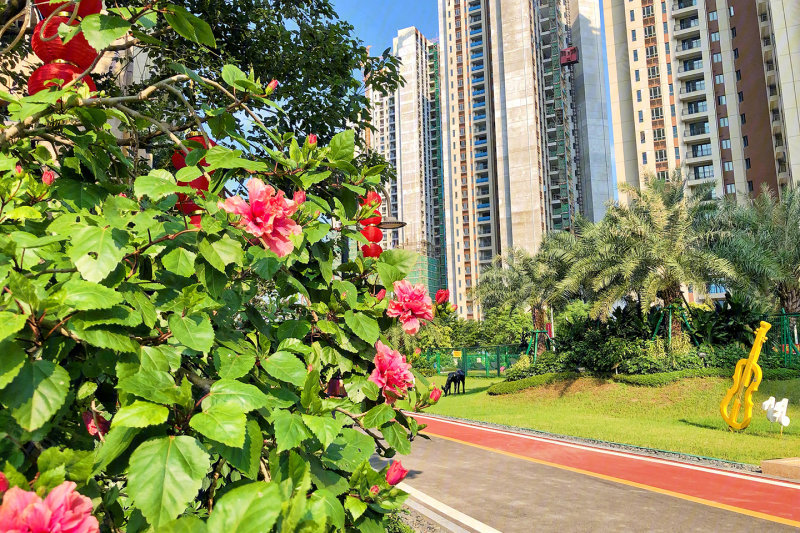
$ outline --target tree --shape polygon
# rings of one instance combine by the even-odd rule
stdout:
[[[732,201],[724,202],[713,221],[710,241],[712,250],[732,263],[737,270],[742,292],[761,294],[763,299],[771,300],[776,297],[781,308],[790,313],[800,313],[800,222],[800,193],[795,189],[785,189],[779,197],[766,188],[751,202],[739,205]]]
[[[570,267],[559,287],[567,294],[574,294],[583,288],[588,291],[592,317],[607,318],[615,303],[634,294],[646,314],[653,305],[682,305],[682,286],[689,285],[698,290],[711,280],[722,278],[732,278],[735,274],[731,263],[711,252],[705,245],[705,235],[698,227],[698,217],[707,207],[699,197],[688,198],[685,182],[681,180],[669,181],[651,179],[643,189],[625,188],[629,201],[627,205],[611,204],[603,221],[586,227],[580,240],[586,240],[577,247],[579,255]],[[672,327],[674,333],[680,332],[680,316],[674,312]]]
[[[357,221],[367,215],[358,198],[379,186],[381,168],[354,166],[354,131],[338,132],[327,145],[267,127],[249,104],[268,108],[272,89],[231,63],[219,74],[211,67],[191,71],[182,65],[143,88],[125,88],[124,94],[90,93],[85,83],[65,84],[24,97],[2,92],[8,116],[0,128],[0,467],[9,485],[42,493],[70,481],[91,498],[104,531],[233,531],[245,520],[257,520],[258,530],[381,530],[386,514],[402,505],[405,495],[393,486],[398,478],[369,466],[372,455],[407,454],[419,426],[400,409],[417,409],[431,403],[425,377],[413,378],[381,333],[396,323],[385,312],[392,295],[381,300],[372,295],[405,277],[416,261],[412,251],[388,251],[378,258],[337,262],[339,236],[363,241]],[[173,4],[160,2],[82,19],[79,29],[99,53],[178,33],[196,50],[215,46],[212,30],[202,19]],[[147,167],[134,149],[146,144],[174,156],[157,158],[158,168]],[[335,376],[342,376],[346,396],[330,397],[323,391]],[[165,122],[161,110],[182,108],[187,122]],[[21,38],[12,53],[29,54],[28,41]],[[261,133],[271,140],[268,152],[257,145]],[[245,199],[230,193],[247,188]]]

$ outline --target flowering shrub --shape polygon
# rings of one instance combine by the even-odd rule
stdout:
[[[394,297],[389,303],[387,316],[398,317],[405,332],[411,335],[417,334],[421,325],[421,320],[433,321],[433,307],[431,297],[427,294],[427,290],[422,284],[412,285],[406,279],[393,283]]]
[[[430,317],[431,303],[402,281],[417,260],[411,251],[387,250],[377,258],[341,259],[350,239],[366,245],[358,223],[359,197],[375,198],[382,168],[358,168],[354,163],[354,132],[339,132],[327,146],[310,135],[302,144],[290,133],[270,132],[271,146],[249,142],[248,130],[264,127],[245,102],[266,99],[276,88],[229,64],[218,81],[176,65],[176,75],[135,92],[112,98],[90,93],[84,84],[54,88],[24,98],[1,92],[8,114],[0,132],[0,468],[9,487],[3,498],[1,530],[95,531],[99,522],[104,531],[293,531],[382,530],[386,515],[401,506],[405,495],[391,485],[402,477],[400,462],[378,473],[368,463],[375,451],[387,457],[408,453],[420,425],[400,409],[424,408],[437,400],[423,377],[416,375],[382,335],[398,315],[411,330]],[[183,8],[157,2],[119,14],[89,15],[80,24],[89,43],[100,53],[133,28],[141,35],[170,26],[199,45],[213,46],[209,26]],[[186,108],[187,121],[164,125],[158,112],[165,101],[182,106],[188,96],[216,91],[231,99],[221,107]],[[183,168],[172,167],[170,154],[181,150]],[[138,155],[145,148],[153,156],[154,168]],[[214,144],[183,140],[213,135]],[[394,299],[379,297],[394,286]]]

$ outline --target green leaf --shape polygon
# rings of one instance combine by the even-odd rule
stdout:
[[[74,278],[66,282],[62,287],[66,292],[64,304],[75,309],[80,310],[108,309],[121,302],[122,302],[122,295],[111,289],[97,283],[93,283]]]
[[[32,362],[26,362],[12,382],[0,392],[0,402],[5,407],[10,410],[13,417],[22,428],[28,431],[33,431],[43,426],[59,409],[63,404],[66,398],[70,382],[69,375],[65,369],[51,361],[43,360],[39,360]]]
[[[411,272],[416,264],[418,258],[418,254],[412,250],[400,249],[391,249],[383,252],[380,257],[378,263],[379,264],[389,265],[394,267],[405,277]]]
[[[86,39],[95,50],[99,52],[106,48],[117,39],[125,35],[129,30],[131,25],[120,17],[100,14],[92,14],[83,18],[80,27]]]
[[[207,151],[205,159],[208,164],[207,170],[214,170],[219,168],[232,169],[242,169],[254,171],[267,171],[267,165],[260,161],[253,161],[240,158],[242,154],[242,150],[233,150],[223,146],[218,145],[211,148]]]
[[[359,465],[368,460],[375,452],[375,442],[370,436],[351,428],[342,428],[342,435],[336,438],[323,454],[322,459],[323,463],[329,468],[351,472],[355,470]]]
[[[70,241],[71,245],[66,253],[73,262],[84,279],[91,282],[98,282],[102,280],[119,265],[125,254],[122,248],[124,240],[124,232],[108,227],[102,228],[94,226],[86,226],[75,231]]]
[[[0,389],[4,388],[20,373],[28,358],[22,348],[12,341],[4,341],[0,343]]]
[[[380,328],[376,320],[363,313],[354,313],[351,309],[345,312],[344,318],[347,325],[357,336],[369,344],[373,346],[380,336]]]
[[[300,415],[283,410],[278,410],[274,415],[274,427],[278,453],[298,446],[311,436]]]
[[[189,277],[196,272],[194,264],[196,256],[194,253],[181,247],[174,249],[162,257],[162,263],[167,270],[179,276],[185,277]]]
[[[239,378],[247,374],[254,366],[256,359],[255,355],[249,351],[235,350],[224,347],[218,347],[214,353],[214,362],[220,377],[225,378],[234,379]]]
[[[119,381],[117,387],[120,391],[128,393],[148,400],[157,403],[168,405],[180,403],[181,397],[181,390],[175,382],[171,374],[164,371],[145,370],[143,369],[130,376],[124,378]]]
[[[42,218],[42,214],[34,208],[29,206],[19,206],[9,210],[9,211],[3,214],[4,216],[10,219],[18,220],[23,221],[27,219],[31,219],[36,220]]]
[[[127,488],[135,506],[155,529],[177,517],[197,494],[210,467],[209,456],[194,438],[186,436],[172,436],[152,439],[143,443],[132,453],[129,463],[129,476]]]
[[[309,409],[313,404],[312,412],[318,410],[320,403],[319,392],[321,391],[320,374],[318,370],[314,370],[309,372],[302,387],[301,402],[304,408]]]
[[[159,528],[158,533],[206,533],[208,532],[206,523],[194,515],[186,515],[168,523]]]
[[[24,327],[28,317],[26,315],[14,313],[6,311],[2,311],[0,314],[0,341],[12,336],[18,332]]]
[[[177,184],[171,174],[166,171],[160,170],[155,170],[147,175],[138,177],[134,183],[134,194],[140,199],[147,195],[152,200],[158,200],[166,196],[182,191],[184,189]]]
[[[87,381],[82,384],[79,388],[76,396],[78,400],[83,400],[88,398],[93,395],[97,388],[97,384],[93,382]]]
[[[244,476],[254,480],[258,478],[263,439],[260,427],[255,420],[248,420],[246,427],[246,433],[243,447],[237,448],[230,447],[220,443],[211,442],[211,451],[218,454],[224,458],[235,468],[241,472]]]
[[[304,228],[304,232],[309,244],[314,244],[319,241],[323,238],[330,232],[331,228],[330,224],[324,223],[318,223],[309,227]]]
[[[283,340],[289,338],[303,339],[311,330],[311,324],[306,320],[294,320],[290,319],[281,323],[277,330],[277,336],[278,340]]]
[[[240,448],[244,446],[247,419],[245,414],[234,404],[209,405],[208,410],[193,415],[189,425],[198,432],[214,440],[231,447]]]
[[[201,19],[190,13],[185,8],[173,5],[169,5],[164,15],[169,25],[179,34],[185,38],[197,43],[205,45],[212,48],[216,48],[216,43],[210,25]]]
[[[281,511],[282,499],[278,485],[273,483],[256,482],[234,488],[226,493],[216,502],[208,522],[208,527],[210,531],[230,533],[260,533],[271,530]]]
[[[165,423],[169,414],[169,410],[164,406],[144,401],[136,400],[130,405],[122,408],[117,412],[112,421],[112,427],[120,426],[127,427],[135,427],[140,428]]]
[[[381,426],[395,417],[395,410],[387,404],[379,404],[368,411],[363,418],[362,421],[366,427],[372,428]]]
[[[355,140],[355,134],[353,130],[346,130],[335,135],[331,140],[330,145],[329,160],[334,161],[350,161],[354,158]]]
[[[206,353],[212,349],[214,338],[214,331],[209,318],[207,315],[194,315],[182,316],[178,314],[172,314],[169,319],[169,327],[175,338],[182,344],[194,350]]]
[[[40,472],[56,469],[60,466],[65,468],[66,478],[81,485],[86,483],[91,474],[94,455],[93,451],[74,450],[67,448],[60,449],[56,447],[51,447],[42,451],[37,460],[37,465]]]
[[[332,525],[335,531],[344,531],[345,511],[341,503],[329,490],[321,489],[314,492],[311,497],[310,502],[311,508],[313,513],[318,516],[323,517]]]
[[[68,329],[79,338],[87,343],[101,348],[105,348],[119,352],[134,353],[138,352],[139,346],[129,337],[122,333],[116,333],[103,328],[82,328],[78,320],[69,322]]]
[[[199,243],[198,250],[201,256],[220,272],[224,273],[227,265],[233,263],[237,265],[241,265],[243,258],[243,252],[240,244],[226,234],[219,240],[214,242],[204,239]]]
[[[405,276],[397,267],[387,264],[378,262],[376,266],[379,277],[383,286],[390,290],[392,289],[394,282],[399,281],[405,278]]]
[[[247,384],[231,379],[221,379],[213,384],[210,389],[208,396],[202,401],[202,409],[207,410],[213,405],[227,404],[236,405],[245,413],[268,405],[268,398],[262,391],[253,385]]]
[[[338,436],[342,428],[342,422],[333,418],[332,416],[318,416],[303,414],[302,418],[304,422],[314,435],[321,443],[324,451]]]
[[[367,504],[361,500],[352,496],[348,495],[345,500],[344,507],[351,515],[355,521],[365,512],[367,508]]]
[[[224,81],[230,85],[234,87],[236,81],[244,79],[247,79],[247,75],[240,69],[233,65],[227,64],[223,66],[221,75]]]
[[[95,458],[93,470],[93,476],[102,471],[115,459],[128,449],[135,436],[139,433],[140,429],[120,426],[110,428],[112,429],[105,435],[105,441],[97,451]]]
[[[298,357],[286,351],[280,351],[275,353],[262,362],[264,370],[276,379],[294,384],[299,387],[303,385],[305,381],[307,372],[306,367]]]
[[[387,443],[391,446],[399,453],[405,455],[409,454],[411,450],[411,445],[409,439],[408,441],[406,430],[397,422],[393,422],[387,424],[380,429]]]

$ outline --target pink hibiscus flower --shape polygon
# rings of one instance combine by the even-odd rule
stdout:
[[[296,192],[292,200],[285,198],[283,190],[276,193],[274,188],[258,179],[250,179],[247,183],[249,203],[237,195],[227,199],[223,202],[219,202],[219,207],[229,213],[242,216],[236,224],[249,233],[261,239],[265,247],[270,249],[280,257],[288,255],[294,248],[289,236],[301,233],[301,228],[291,217],[305,200],[305,193],[301,191]]]
[[[420,319],[429,321],[433,319],[433,308],[432,301],[423,284],[412,285],[405,279],[394,283],[394,299],[389,302],[386,316],[393,317],[398,317],[405,332],[414,336],[420,329]]]
[[[8,531],[18,533],[56,532],[63,533],[99,533],[99,523],[92,513],[91,499],[75,492],[76,483],[72,482],[63,482],[52,490],[43,501],[35,492],[30,492],[14,487],[5,493],[0,511],[0,531]]]
[[[414,377],[411,371],[411,365],[406,362],[405,356],[385,345],[380,340],[375,345],[377,352],[373,362],[375,367],[368,380],[374,383],[380,388],[387,403],[393,403],[397,399],[403,397],[408,389],[414,386]]]

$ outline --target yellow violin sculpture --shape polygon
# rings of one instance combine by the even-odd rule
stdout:
[[[720,410],[723,418],[731,429],[742,430],[751,423],[753,406],[752,393],[757,390],[762,378],[762,371],[757,362],[759,358],[763,344],[766,338],[767,331],[771,328],[771,324],[762,321],[756,332],[755,341],[747,359],[740,359],[735,368],[733,376],[733,385],[727,392],[720,405]],[[744,403],[744,416],[741,422],[738,421],[739,411]],[[727,407],[732,400],[733,401],[730,411]]]

